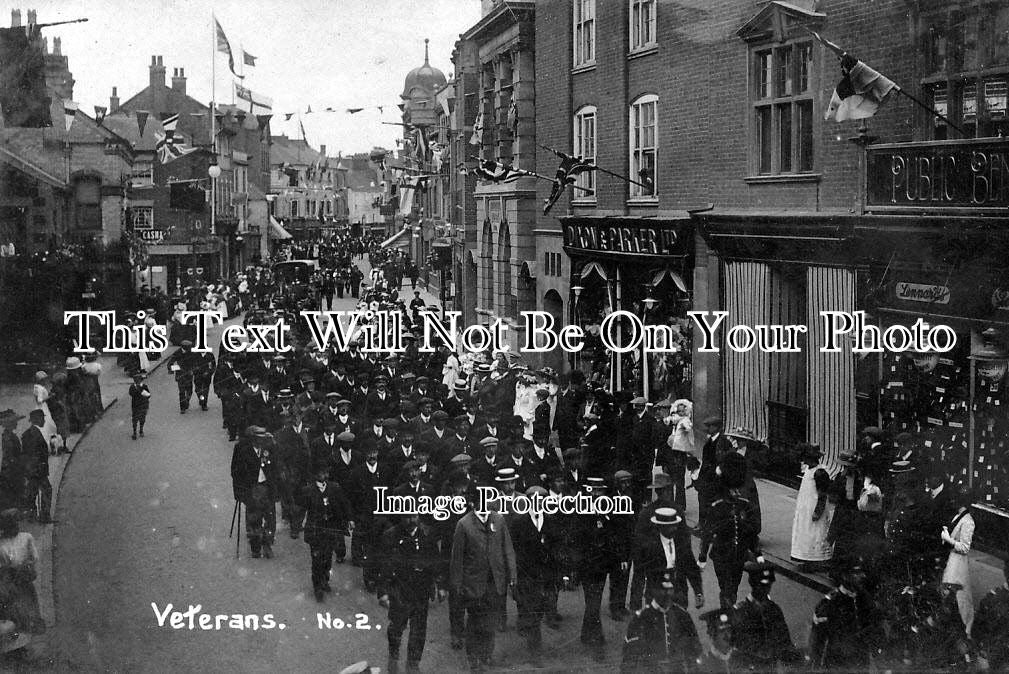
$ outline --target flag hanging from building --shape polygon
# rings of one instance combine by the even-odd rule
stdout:
[[[244,77],[235,71],[233,54],[228,40],[220,24],[214,16],[215,31],[216,33],[216,47],[217,51],[228,55],[229,68],[233,75],[241,79]]]
[[[69,132],[79,107],[77,103],[70,100],[64,100],[64,110],[66,131]]]
[[[862,119],[874,116],[880,105],[890,92],[900,89],[895,83],[850,55],[844,54],[841,61],[842,78],[836,87],[824,116],[825,120],[832,118],[839,122],[851,119]]]
[[[179,118],[178,113],[163,113],[159,113],[165,135],[170,141],[174,136]]]
[[[544,210],[544,215],[548,214],[567,186],[574,184],[579,174],[595,170],[597,167],[577,156],[568,155],[558,151],[552,150],[557,156],[561,158],[561,162],[556,172],[551,193],[545,201]]]
[[[517,134],[518,116],[517,102],[515,96],[513,95],[510,102],[507,114],[507,124],[513,135]]]
[[[481,109],[478,113],[473,125],[473,133],[468,144],[479,146],[483,144],[483,134],[484,120],[483,110]]]
[[[203,212],[205,208],[206,198],[206,191],[200,184],[200,180],[186,180],[169,182],[170,194],[170,208],[186,210],[194,212]]]
[[[415,155],[418,160],[422,162],[426,162],[430,149],[429,142],[424,129],[419,128],[414,131],[415,141]]]
[[[95,119],[99,126],[102,125],[107,112],[107,107],[103,106],[98,106],[94,106],[95,114]]]
[[[255,61],[258,58],[250,54],[243,49],[242,51],[243,55],[243,61],[244,65],[255,67],[256,65]]]
[[[53,124],[50,111],[51,99],[47,92],[45,72],[45,59],[38,27],[34,25],[27,28],[0,28],[0,116],[5,127],[47,127]]]
[[[185,145],[181,137],[176,136],[173,132],[172,137],[165,134],[155,134],[156,140],[155,148],[159,162],[163,164],[168,163],[180,157],[195,151],[197,148],[192,147]]]
[[[285,121],[289,121],[294,115],[296,113],[284,113],[285,115]]]
[[[479,179],[496,183],[508,183],[513,182],[524,176],[536,176],[533,173],[502,164],[494,160],[485,160],[480,162],[478,166],[473,172]]]

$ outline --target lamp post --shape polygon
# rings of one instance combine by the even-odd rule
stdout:
[[[216,236],[216,180],[220,177],[222,172],[220,167],[217,162],[216,151],[208,168],[208,173],[211,183],[211,205],[210,228],[210,236]],[[227,239],[224,243],[225,249],[225,261],[227,264],[229,252]],[[195,243],[194,245],[194,258],[195,256]],[[222,270],[226,275],[227,270]]]
[[[642,395],[648,401],[650,397],[650,376],[646,340],[642,339],[641,354],[642,382],[643,390]],[[643,306],[642,313],[642,323],[647,326],[648,315],[660,302],[652,296],[652,288],[648,284],[646,296],[642,302]]]
[[[584,286],[579,285],[569,287],[574,298],[571,307],[571,320],[574,325],[580,326],[578,311],[578,303],[581,295],[584,290]],[[580,363],[580,352],[570,353],[570,365],[572,369],[577,369]]]

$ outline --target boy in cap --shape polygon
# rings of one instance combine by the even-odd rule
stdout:
[[[695,625],[686,610],[676,604],[674,578],[676,574],[675,569],[666,569],[650,588],[651,601],[649,605],[637,612],[629,624],[624,642],[621,672],[656,672],[693,671],[702,652]]]
[[[129,389],[129,393],[131,401],[132,440],[136,440],[138,436],[138,426],[140,438],[144,436],[144,427],[149,408],[151,393],[149,387],[144,381],[146,374],[146,370],[140,369],[132,374],[133,382]]]

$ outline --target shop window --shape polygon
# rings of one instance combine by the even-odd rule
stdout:
[[[573,0],[574,9],[573,43],[574,47],[573,62],[575,68],[595,64],[595,14],[596,4],[595,0]]]
[[[631,150],[630,163],[631,176],[640,184],[630,184],[630,197],[635,198],[648,198],[656,196],[656,175],[658,138],[657,111],[658,98],[654,95],[645,95],[636,100],[630,107],[630,146]]]
[[[574,142],[574,154],[588,162],[594,164],[596,151],[596,108],[592,106],[585,106],[575,113],[573,134]],[[586,171],[579,174],[576,179],[572,200],[595,200],[595,171]]]
[[[631,52],[647,49],[656,45],[656,0],[630,0],[630,43],[629,47]]]
[[[924,17],[922,27],[925,76],[922,80],[922,89],[928,95],[935,110],[963,129],[966,137],[993,137],[1009,135],[1009,122],[1006,117],[1007,101],[1007,69],[1009,65],[1009,8],[1003,3],[986,5],[951,5]],[[929,119],[924,135],[938,140],[958,137],[943,119]]]
[[[809,41],[794,43],[768,49],[761,49],[753,53],[753,89],[751,95],[753,110],[754,164],[758,174],[783,174],[813,171],[813,104],[810,77],[813,50]]]

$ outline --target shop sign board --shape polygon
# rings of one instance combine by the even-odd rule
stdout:
[[[895,285],[895,294],[897,299],[916,302],[921,302],[933,304],[949,304],[950,290],[947,286],[927,284],[921,284],[898,281]]]
[[[143,241],[150,243],[161,243],[165,238],[166,230],[154,229],[150,229],[146,230],[138,230]]]
[[[606,219],[562,218],[564,246],[569,252],[590,254],[594,253],[628,255],[659,256],[684,256],[690,254],[692,246],[691,225],[690,220],[675,220],[671,221]]]
[[[977,212],[996,210],[1003,214],[1009,205],[1009,139],[971,139],[960,141],[943,141],[881,145],[868,147],[866,166],[866,207],[876,211],[913,209],[917,211],[961,209]]]

